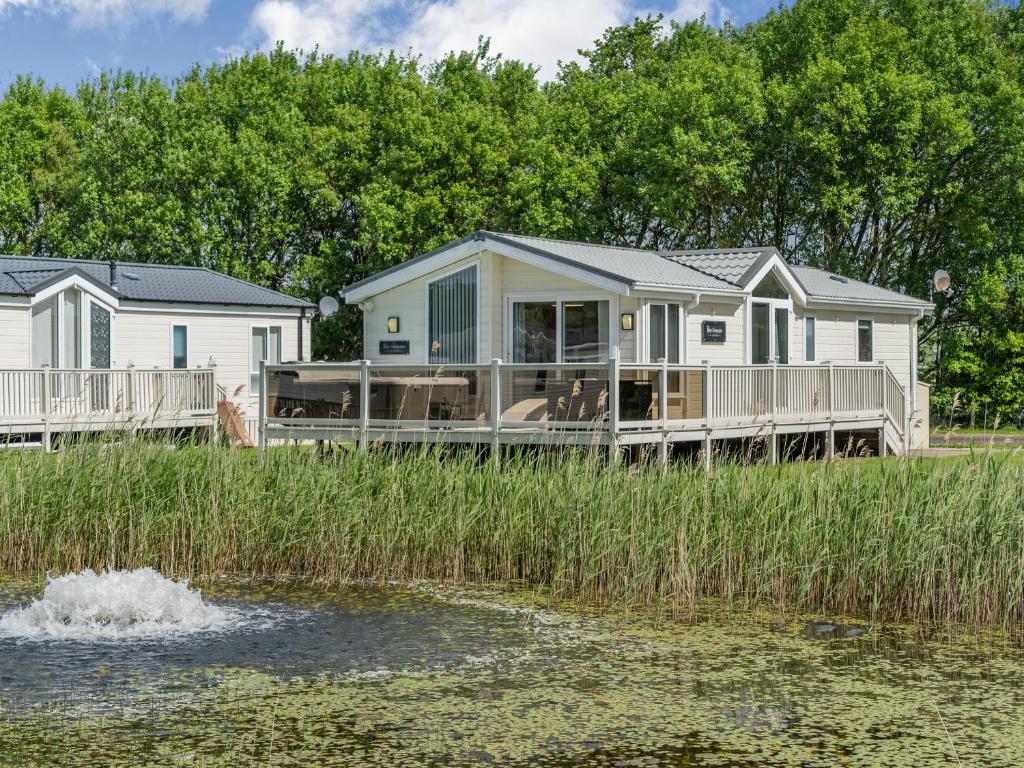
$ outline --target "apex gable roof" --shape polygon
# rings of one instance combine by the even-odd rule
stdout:
[[[314,304],[203,267],[116,262],[117,286],[112,285],[110,262],[90,260],[0,255],[0,295],[33,296],[48,285],[71,274],[79,274],[123,300],[169,303],[208,304],[242,306],[312,308]]]
[[[413,258],[344,288],[340,293],[347,302],[358,302],[486,249],[524,260],[537,259],[549,267],[576,274],[621,294],[661,290],[695,293],[707,293],[745,297],[749,288],[748,283],[772,262],[791,279],[797,294],[811,302],[875,305],[914,311],[927,311],[932,305],[928,302],[865,283],[811,268],[788,265],[774,247],[659,251],[545,238],[481,230],[459,240]]]

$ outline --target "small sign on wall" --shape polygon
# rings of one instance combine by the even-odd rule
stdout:
[[[381,340],[379,343],[379,355],[407,355],[410,351],[410,342],[407,340]]]
[[[724,343],[726,340],[726,323],[723,321],[702,321],[702,343]]]

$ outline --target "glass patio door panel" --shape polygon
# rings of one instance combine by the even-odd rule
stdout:
[[[650,304],[648,310],[649,336],[648,351],[648,360],[653,363],[664,357],[669,364],[678,364],[680,360],[680,308],[678,304]]]
[[[512,362],[519,363],[549,364],[557,362],[557,305],[553,302],[514,302],[512,310]]]
[[[763,303],[753,303],[751,307],[751,364],[766,364],[770,362],[771,350],[770,305]]]
[[[788,364],[789,360],[789,310],[785,307],[775,307],[775,314],[774,339],[773,345],[774,355],[774,360],[780,364]]]
[[[568,363],[583,362],[599,362],[608,359],[609,349],[609,301],[594,301],[568,302],[563,304],[562,321],[562,353],[563,361]]]
[[[51,298],[33,307],[32,312],[32,368],[56,367],[58,361],[57,350],[58,332],[58,312],[55,298]]]

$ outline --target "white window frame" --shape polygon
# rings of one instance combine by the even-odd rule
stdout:
[[[874,317],[862,316],[856,316],[854,326],[854,359],[858,365],[873,365],[876,361],[876,354],[875,335],[876,323]],[[867,361],[862,361],[859,356],[859,328],[862,321],[870,323],[871,359]]]
[[[53,298],[57,320],[57,327],[55,344],[56,362],[53,370],[76,370],[63,368],[61,364],[65,350],[65,336],[64,331],[66,316],[64,293],[68,290],[77,290],[80,295],[79,311],[81,315],[78,341],[81,353],[78,370],[92,369],[91,350],[91,305],[96,304],[109,313],[111,320],[111,367],[114,367],[115,341],[115,320],[117,316],[117,307],[90,292],[88,284],[77,280],[62,281],[60,290],[49,290],[34,297],[30,307]],[[34,340],[30,338],[30,353]]]
[[[254,323],[249,325],[249,330],[247,338],[248,342],[248,349],[249,369],[246,384],[250,397],[259,397],[259,389],[253,390],[251,385],[253,376],[258,375],[259,369],[259,361],[254,361],[252,353],[252,336],[254,330],[261,329],[266,332],[267,346],[267,350],[269,355],[270,333],[270,328],[277,328],[279,333],[280,348],[278,356],[280,360],[283,356],[284,340],[283,325],[268,323]]]
[[[788,299],[768,299],[749,296],[746,298],[745,311],[746,341],[746,365],[755,365],[752,361],[753,352],[752,333],[752,308],[755,303],[769,305],[769,345],[771,350],[776,349],[775,309],[784,307],[788,312],[787,328],[789,337],[788,341],[789,359],[788,365],[793,363],[793,343],[794,311],[792,298]],[[773,359],[769,358],[768,365],[772,364]]]
[[[803,317],[803,356],[804,362],[813,364],[817,362],[817,316],[813,314],[805,314]],[[814,359],[809,359],[807,355],[807,320],[811,321],[814,327]]]
[[[477,266],[476,313],[476,337],[475,362],[462,364],[480,364],[481,356],[483,329],[481,311],[481,304],[484,280],[480,258],[469,261],[461,263],[453,267],[437,273],[432,273],[424,283],[423,322],[425,353],[424,361],[429,364],[431,353],[432,340],[430,338],[430,286],[435,283],[461,271]],[[457,362],[450,365],[459,365]]]
[[[191,330],[189,322],[173,321],[170,325],[170,342],[169,367],[173,370],[188,370],[190,366],[191,348]],[[174,364],[174,329],[178,327],[184,327],[186,330],[186,364],[184,369],[175,369]],[[250,356],[251,354],[251,330],[250,332]]]
[[[665,337],[667,342],[668,307],[675,305],[679,313],[679,328],[678,349],[679,365],[684,364],[686,360],[686,331],[687,313],[683,302],[657,298],[643,299],[641,311],[642,319],[638,342],[643,349],[638,350],[637,361],[654,364],[658,360],[650,358],[650,332],[653,325],[650,319],[650,306],[655,305],[661,305],[666,307],[665,330]]]
[[[619,303],[617,295],[597,292],[545,292],[523,292],[505,293],[504,298],[504,323],[503,332],[504,360],[511,363],[513,359],[512,339],[513,317],[513,304],[523,302],[533,302],[552,303],[556,305],[556,359],[554,364],[561,364],[563,360],[563,305],[567,303],[576,303],[584,301],[609,301],[609,355],[617,355],[619,350]],[[578,363],[583,368],[596,363]]]

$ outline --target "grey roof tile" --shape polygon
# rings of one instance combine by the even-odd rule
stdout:
[[[179,303],[212,304],[274,307],[312,307],[312,303],[201,267],[118,262],[117,296],[127,300]],[[101,261],[0,255],[0,294],[15,295],[32,295],[34,286],[44,282],[67,270],[78,269],[100,284],[111,287],[109,262]]]
[[[932,306],[930,302],[864,282],[845,277],[813,267],[803,266],[790,266],[791,271],[809,296],[815,298],[862,301],[899,304],[919,304],[922,308]]]
[[[632,283],[652,284],[683,288],[723,290],[734,290],[735,287],[713,275],[698,271],[687,265],[665,257],[658,252],[617,246],[591,244],[493,232],[486,233],[498,240],[526,247]]]

